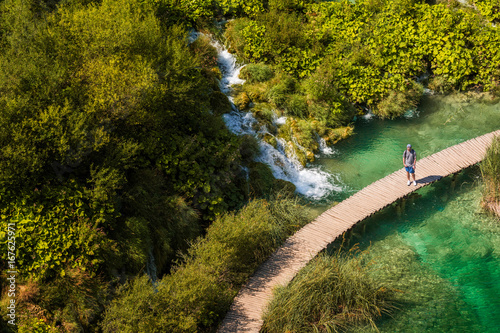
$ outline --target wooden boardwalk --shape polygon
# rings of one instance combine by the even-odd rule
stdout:
[[[458,172],[481,161],[494,136],[500,134],[500,130],[493,132],[456,145],[417,161],[416,170],[417,186],[406,186],[406,172],[401,169],[373,183],[325,212],[287,239],[283,246],[276,251],[261,265],[235,298],[230,310],[219,327],[218,332],[222,333],[239,332],[259,332],[263,322],[261,317],[266,306],[271,298],[274,287],[288,284],[297,273],[303,267],[322,250],[329,244],[360,221],[418,189],[451,174]]]

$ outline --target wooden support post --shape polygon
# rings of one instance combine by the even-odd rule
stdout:
[[[406,197],[400,198],[396,205],[396,212],[398,217],[401,218],[405,211],[406,201],[407,200]]]
[[[458,175],[457,173],[453,174],[452,176],[450,188],[450,192],[453,193],[455,189],[457,179]]]
[[[347,248],[350,248],[353,230],[352,226],[346,233],[347,244]]]

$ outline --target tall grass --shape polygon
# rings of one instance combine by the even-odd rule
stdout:
[[[332,255],[321,254],[303,269],[299,273],[287,287],[281,287],[275,291],[274,297],[265,314],[262,332],[292,332],[296,333],[305,332],[337,332],[346,330],[350,326],[369,323],[376,329],[374,320],[384,313],[388,313],[391,307],[388,297],[392,293],[387,289],[380,286],[367,275],[367,268],[361,264],[362,258],[355,255],[353,250],[345,254],[338,252]]]
[[[309,221],[308,211],[298,204],[297,199],[280,197],[273,200],[253,200],[237,213],[229,213],[217,219],[207,230],[205,237],[198,239],[171,274],[164,277],[158,282],[155,292],[145,276],[136,279],[120,290],[117,296],[108,307],[102,323],[103,332],[148,332],[169,332],[174,333],[211,331],[223,317],[240,287],[260,264],[292,233]]]
[[[492,145],[487,149],[486,155],[484,159],[480,164],[480,168],[482,176],[484,182],[483,203],[488,204],[486,203],[496,202],[500,201],[500,137],[496,136],[493,140]]]

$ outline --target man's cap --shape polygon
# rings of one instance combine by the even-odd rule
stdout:
[[[412,147],[410,143],[409,145],[408,143],[407,148],[411,148]]]

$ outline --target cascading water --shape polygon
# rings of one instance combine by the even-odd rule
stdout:
[[[157,270],[153,253],[153,249],[151,246],[148,253],[148,259],[146,263],[146,272],[149,277],[155,292],[157,292],[158,280]]]
[[[287,144],[285,140],[276,137],[276,148],[262,140],[258,140],[260,148],[260,155],[256,160],[265,163],[271,167],[274,177],[280,179],[292,182],[296,186],[297,192],[311,199],[320,199],[334,191],[341,191],[343,187],[335,185],[333,176],[317,167],[304,168],[295,156],[287,156],[286,151]],[[244,80],[238,78],[240,70],[244,67],[238,65],[234,56],[225,48],[217,42],[212,43],[218,49],[218,61],[222,76],[220,83],[220,89],[228,97],[232,104],[232,112],[224,115],[224,120],[229,130],[238,135],[248,134],[258,138],[265,134],[270,135],[265,126],[260,127],[257,121],[250,112],[242,112],[232,103],[231,90],[231,86],[237,84],[243,84]],[[327,146],[325,142],[320,143],[322,153],[329,154],[333,154],[333,150]],[[278,126],[285,124],[287,117],[275,117],[274,124]]]

